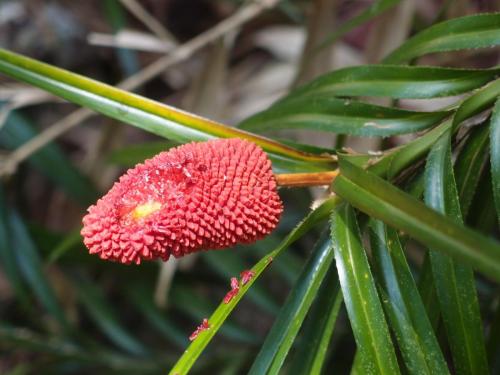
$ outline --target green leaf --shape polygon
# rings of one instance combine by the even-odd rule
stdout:
[[[453,119],[453,131],[455,131],[462,122],[468,118],[479,113],[492,105],[500,95],[500,79],[491,82],[475,92],[475,93],[464,100],[457,109]]]
[[[470,206],[470,210],[467,221],[470,226],[487,235],[491,235],[492,230],[498,227],[498,222],[493,193],[492,185],[491,168],[485,168],[482,175],[473,201]]]
[[[161,362],[150,358],[144,359],[138,358],[134,358],[101,348],[95,351],[89,351],[82,348],[67,340],[61,339],[56,336],[43,336],[24,328],[10,326],[2,323],[0,326],[0,340],[4,346],[10,346],[15,350],[23,349],[31,353],[46,353],[45,361],[52,361],[55,359],[70,359],[71,367],[74,369],[77,363],[89,364],[103,366],[107,369],[111,369],[123,374],[128,373],[141,374],[158,373],[159,370],[173,361],[169,353],[162,353]],[[46,369],[45,364],[41,364],[37,361],[31,361],[36,367],[37,373],[48,374],[52,374],[55,372]]]
[[[108,116],[177,142],[202,141],[214,138],[244,138],[259,145],[270,154],[278,169],[286,170],[309,169],[324,170],[331,169],[333,160],[330,156],[307,154],[266,138],[248,133],[189,113],[140,96],[29,58],[0,48],[0,72],[14,78],[44,89],[60,97]]]
[[[91,184],[90,180],[74,167],[59,147],[54,143],[50,143],[35,153],[28,159],[30,164],[46,176],[51,180],[71,197],[84,206],[88,205],[97,199],[98,193],[95,187]],[[37,132],[29,119],[16,111],[11,111],[3,127],[0,127],[0,144],[9,149],[14,149],[36,136]]]
[[[427,316],[425,308],[407,262],[396,231],[392,228],[388,228],[381,221],[373,220],[370,226],[371,247],[380,285],[381,295],[383,296],[384,306],[398,342],[409,373],[414,374],[449,374],[447,366],[430,322]]]
[[[500,70],[499,68],[482,70],[472,69],[460,69],[436,67],[389,65],[364,65],[344,68],[322,75],[309,83],[293,91],[277,103],[281,104],[300,97],[313,96],[330,96],[388,97],[397,99],[408,98],[423,99],[457,95],[480,87],[495,78]]]
[[[107,159],[109,162],[126,167],[132,167],[139,163],[141,163],[161,152],[166,151],[172,147],[177,145],[177,143],[168,141],[158,141],[154,142],[150,142],[131,145],[112,150]]]
[[[427,314],[427,318],[435,332],[437,331],[440,315],[439,305],[435,288],[429,257],[428,251],[426,251],[420,271],[418,282],[418,289],[419,297],[424,307]],[[425,186],[425,172],[420,172],[407,183],[406,182],[405,191],[415,198],[420,199],[423,197]]]
[[[500,142],[498,141],[500,138],[500,98],[496,103],[492,115],[490,125],[491,159],[491,172],[493,191],[495,205],[499,222],[500,222]]]
[[[481,125],[474,128],[469,135],[463,148],[460,152],[454,166],[460,204],[463,217],[467,217],[470,205],[474,196],[476,189],[484,168],[487,163],[489,156],[489,127]]]
[[[416,198],[419,199],[423,196],[425,186],[424,184],[425,180],[424,178],[425,176],[423,172],[420,172],[410,178],[405,184],[404,189],[407,193]]]
[[[273,138],[281,143],[302,151],[314,154],[332,154],[334,151],[333,147],[329,148],[325,147],[320,147],[315,145],[299,143],[292,140],[282,138],[278,138],[274,137]]]
[[[335,258],[342,292],[363,367],[366,374],[399,374],[399,369],[395,353],[383,311],[370,269],[366,255],[361,242],[361,236],[353,209],[347,203],[336,208],[331,215],[331,236],[335,251]]]
[[[208,320],[210,328],[200,333],[185,351],[174,367],[170,370],[169,374],[172,375],[176,374],[181,375],[186,374],[194,364],[197,359],[214,336],[218,331],[229,315],[249,289],[262,273],[272,262],[276,257],[318,223],[326,220],[331,210],[337,205],[340,200],[336,196],[325,201],[317,208],[309,213],[305,219],[290,232],[276,248],[264,257],[251,269],[256,275],[245,285],[241,285],[239,292],[228,304],[221,303]]]
[[[69,251],[74,249],[78,247],[82,247],[83,245],[82,241],[82,237],[80,233],[82,227],[77,227],[79,228],[74,229],[63,238],[51,251],[48,257],[46,262],[49,264],[54,263],[58,260],[65,254]]]
[[[11,287],[15,292],[18,298],[20,299],[24,306],[28,306],[28,298],[19,269],[17,265],[16,257],[16,253],[9,235],[11,231],[9,220],[9,208],[6,202],[3,186],[0,183],[0,265],[5,275],[9,281]]]
[[[310,95],[289,100],[283,103],[278,103],[270,108],[251,117],[240,124],[240,128],[250,131],[265,131],[295,128],[300,128],[363,136],[385,136],[411,133],[426,129],[436,124],[450,114],[446,111],[430,112],[417,112],[368,104],[360,102],[320,95]]]
[[[419,201],[377,176],[341,159],[340,163],[341,173],[333,182],[332,189],[340,196],[357,208],[371,216],[407,233],[414,238],[433,249],[450,255],[460,261],[477,269],[495,280],[500,281],[500,245],[495,241],[484,236],[429,208]]]
[[[333,250],[330,242],[328,238],[323,238],[318,241],[310,257],[290,293],[263,344],[249,372],[250,375],[267,374],[278,374],[305,318],[323,280],[327,271],[333,260]],[[333,286],[333,291],[335,294],[335,286]]]
[[[55,335],[54,335],[49,339],[33,332],[25,328],[14,327],[3,321],[0,325],[0,339],[3,345],[7,345],[10,343],[16,344],[15,349],[28,349],[33,352],[41,351],[46,352],[60,356],[67,356],[75,359],[83,357],[88,360],[88,357],[73,343],[66,340],[62,340]]]
[[[119,1],[111,0],[105,0],[100,2],[102,4],[104,12],[109,23],[112,27],[115,34],[127,27],[127,17],[122,5]],[[136,51],[126,48],[121,47],[113,48],[113,49],[118,58],[121,69],[126,76],[136,73],[139,69],[139,65]]]
[[[118,2],[111,0],[105,0],[101,3],[107,20],[112,27],[114,33],[126,27],[127,19],[122,5]],[[126,63],[122,65],[127,65]]]
[[[416,139],[400,147],[390,151],[384,155],[374,164],[368,167],[370,171],[380,176],[392,179],[405,169],[412,165],[426,154],[438,138],[452,126],[452,121],[450,120],[444,122]]]
[[[59,323],[61,327],[67,331],[71,330],[69,324],[60,305],[57,300],[55,293],[43,269],[43,266],[35,245],[32,241],[29,233],[24,223],[21,218],[15,210],[11,208],[8,213],[11,238],[11,248],[14,252],[18,267],[26,281],[30,286],[40,302],[51,316]]]
[[[402,45],[392,52],[384,59],[384,63],[393,64],[401,64],[426,54],[440,52],[468,49],[486,48],[500,45],[500,13],[493,13],[489,14],[478,14],[454,19],[439,23],[428,28],[411,38]]]
[[[500,300],[498,297],[496,300],[496,307],[494,313],[493,319],[490,327],[489,332],[487,343],[487,348],[488,358],[492,374],[496,375],[500,374]]]
[[[84,279],[75,280],[80,299],[95,323],[110,340],[118,347],[136,356],[145,356],[149,351],[138,341],[127,332],[118,321],[117,314],[107,302],[102,292],[88,281]]]
[[[427,314],[427,318],[435,332],[437,331],[440,316],[439,303],[437,296],[436,289],[434,285],[434,280],[432,276],[432,270],[429,258],[429,252],[426,251],[422,265],[420,268],[420,273],[418,281],[418,287],[419,297],[425,307],[425,311]],[[405,190],[413,197],[420,199],[424,196],[425,182],[425,173],[421,172],[416,176],[406,185]]]
[[[486,374],[488,370],[484,341],[474,278],[472,269],[465,264],[456,263],[447,255],[434,251],[431,246],[430,258],[435,284],[442,315],[456,370],[458,374]],[[451,158],[451,131],[447,131],[436,143],[429,154],[426,165],[426,180],[425,201],[432,208],[448,216],[456,222],[462,223],[462,216],[455,183]]]
[[[337,271],[335,267],[330,266],[304,325],[303,332],[300,337],[293,361],[290,366],[290,375],[299,375],[320,374],[324,363],[326,360],[328,348],[333,334],[338,315],[343,299],[338,279]]]
[[[438,299],[433,277],[429,254],[430,253],[426,252],[423,263],[420,273],[420,277],[418,285],[419,292],[423,303],[426,309],[427,315],[430,322],[435,332],[438,327],[440,316],[440,312]]]
[[[364,375],[365,373],[363,366],[362,359],[359,350],[356,350],[353,361],[350,373],[350,375]]]
[[[172,321],[167,317],[165,312],[158,309],[152,299],[152,295],[151,291],[136,284],[128,288],[126,297],[130,299],[132,303],[155,329],[166,338],[176,344],[178,347],[183,348],[187,344],[188,340],[184,332]]]
[[[422,136],[410,142],[405,145],[394,149],[387,152],[374,163],[368,169],[378,175],[392,179],[398,174],[426,154],[439,137],[443,134],[450,128],[455,132],[459,129],[459,125],[466,119],[479,113],[490,106],[500,94],[500,80],[495,80],[478,90],[462,102],[457,109],[452,120],[447,120],[440,125],[432,129]]]
[[[341,37],[350,31],[376,17],[400,3],[401,0],[377,0],[371,5],[358,15],[347,21],[337,30],[333,32],[325,38],[315,50],[319,50],[324,48],[327,46],[332,44]]]
[[[281,253],[279,258],[273,262],[273,270],[279,275],[290,285],[294,284],[303,266],[303,259],[293,251],[293,246],[291,246],[291,250],[285,253]],[[269,252],[269,248],[275,248],[282,242],[282,237],[275,233],[268,236],[247,248],[255,259],[258,259],[264,256]]]
[[[204,318],[206,318],[215,307],[212,301],[194,291],[192,287],[185,285],[174,284],[169,294],[169,298],[171,301],[177,308],[193,318],[197,322],[197,326]],[[248,344],[254,344],[258,342],[258,336],[250,331],[233,322],[229,321],[221,328],[220,333],[224,336],[233,340]]]
[[[204,261],[220,275],[229,281],[231,277],[236,277],[244,270],[248,268],[245,262],[241,257],[242,256],[231,249],[230,250],[205,253],[201,254]],[[264,310],[274,315],[278,313],[280,307],[270,294],[261,285],[255,285],[249,290],[248,295],[249,299]]]

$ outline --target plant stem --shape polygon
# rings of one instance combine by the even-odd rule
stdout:
[[[304,173],[282,174],[275,174],[275,178],[278,186],[289,187],[306,187],[315,186],[330,185],[340,172],[337,170],[333,171],[312,173]]]

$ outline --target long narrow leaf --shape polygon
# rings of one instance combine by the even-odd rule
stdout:
[[[25,328],[18,327],[2,322],[0,325],[0,339],[3,345],[7,346],[11,343],[14,343],[17,350],[21,348],[25,349],[28,348],[34,351],[38,351],[50,353],[59,356],[66,356],[75,359],[79,358],[89,360],[88,355],[79,348],[73,343],[67,340],[62,340],[54,336],[49,339],[33,332]]]
[[[24,278],[47,311],[65,330],[69,331],[70,326],[57,299],[54,291],[44,271],[40,257],[27,229],[24,223],[18,213],[11,209],[9,213],[9,221],[11,233],[11,238],[12,250],[15,254],[18,266]]]
[[[488,372],[487,362],[478,303],[473,272],[467,265],[456,263],[447,255],[434,251],[431,247],[430,259],[437,293],[442,315],[456,370],[458,374],[484,374]],[[426,169],[426,181],[425,200],[428,205],[441,213],[445,214],[458,223],[462,223],[462,216],[455,183],[451,159],[451,129],[441,137],[432,148],[427,160]]]
[[[375,174],[391,179],[398,175],[403,170],[425,155],[439,137],[452,126],[452,121],[448,120],[429,131],[425,134],[399,148],[397,148],[389,153],[382,156],[375,164],[371,165],[368,169]]]
[[[52,142],[32,155],[28,160],[31,165],[46,176],[71,197],[81,204],[86,206],[97,199],[98,193],[95,187],[91,184],[90,180],[81,174],[71,163],[59,147]],[[15,111],[11,111],[4,125],[0,129],[0,144],[9,149],[13,149],[28,141],[38,134],[28,118]]]
[[[500,79],[496,79],[475,92],[464,100],[457,109],[453,119],[453,130],[454,132],[461,123],[468,118],[481,112],[494,104],[497,99],[500,95]]]
[[[463,217],[466,218],[473,198],[484,168],[489,158],[489,128],[486,126],[479,126],[472,130],[468,138],[455,163],[455,171],[458,197],[460,202],[461,210]]]
[[[82,237],[80,233],[82,228],[79,226],[75,229],[74,229],[64,236],[64,237],[51,251],[49,255],[46,260],[46,263],[49,264],[56,262],[60,258],[62,257],[71,250],[80,247],[84,246],[82,242]]]
[[[478,88],[495,78],[500,69],[496,68],[483,70],[470,69],[457,69],[437,67],[386,65],[366,65],[344,68],[328,73],[297,89],[278,102],[274,106],[284,103],[296,98],[312,95],[319,95],[343,97],[347,96],[376,97],[388,97],[397,99],[408,98],[422,99],[456,95]]]
[[[490,128],[491,157],[491,171],[493,191],[495,205],[499,222],[500,222],[500,141],[500,98],[496,103],[494,109],[491,119]]]
[[[127,18],[121,2],[112,0],[105,0],[100,2],[102,5],[106,18],[113,29],[113,33],[117,33],[126,28]],[[131,49],[120,47],[122,48],[113,48],[116,54],[122,71],[127,76],[134,74],[139,70],[139,65],[136,51]]]
[[[127,289],[128,294],[127,296],[135,307],[145,316],[148,321],[158,332],[171,341],[175,343],[178,347],[183,348],[187,343],[187,338],[180,328],[178,327],[167,317],[165,312],[159,310],[152,300],[152,296],[150,291],[137,285],[134,285]]]
[[[315,94],[296,98],[274,106],[249,118],[240,124],[240,128],[250,131],[266,131],[295,128],[305,128],[309,130],[315,130],[362,136],[384,136],[411,133],[426,129],[438,123],[448,115],[447,111],[431,112],[416,112],[393,108],[384,107],[322,95]]]
[[[498,227],[498,216],[496,211],[492,185],[491,168],[485,168],[478,185],[477,190],[472,203],[471,203],[467,221],[471,226],[486,235],[490,235],[493,230]]]
[[[440,311],[438,299],[437,294],[435,287],[431,264],[430,263],[429,255],[428,251],[425,255],[422,267],[421,268],[419,281],[418,286],[419,292],[423,303],[426,309],[427,315],[430,322],[434,330],[438,329],[438,325],[440,317]]]
[[[338,204],[340,200],[334,197],[326,201],[321,205],[310,213],[288,236],[284,238],[280,245],[259,261],[251,270],[256,274],[246,285],[240,287],[239,293],[227,304],[223,303],[217,308],[208,320],[210,328],[200,333],[197,338],[186,350],[183,355],[176,364],[170,371],[170,375],[178,374],[181,375],[186,374],[225,321],[231,312],[237,305],[240,300],[260,275],[271,263],[275,257],[279,256],[285,249],[318,223],[326,220],[331,210]]]
[[[14,290],[18,298],[20,299],[24,306],[28,306],[28,296],[24,287],[21,273],[16,261],[16,253],[9,235],[11,229],[9,224],[8,207],[6,201],[4,190],[2,184],[0,184],[0,266],[8,280],[12,289]]]
[[[435,250],[448,254],[460,261],[467,263],[495,280],[500,281],[500,244],[464,226],[429,208],[419,201],[379,177],[342,159],[340,165],[341,173],[335,180],[332,187],[337,194],[362,211],[400,230],[404,231],[419,241]]]
[[[293,285],[299,275],[303,265],[303,261],[301,257],[292,251],[288,251],[281,254],[279,258],[273,263],[273,270],[275,270],[277,275],[280,275],[288,284]],[[268,248],[276,248],[281,243],[282,239],[278,234],[271,234],[257,243],[248,247],[253,258],[257,259],[257,260],[264,256],[269,252]],[[291,246],[291,250],[293,250],[293,246]]]
[[[0,340],[3,346],[12,346],[13,349],[28,349],[34,352],[45,353],[58,358],[62,358],[71,359],[71,367],[75,368],[75,362],[88,365],[90,363],[97,364],[107,369],[114,370],[119,373],[156,373],[172,362],[172,356],[167,353],[163,353],[161,359],[150,359],[134,358],[101,348],[97,351],[87,351],[69,341],[52,336],[49,337],[40,335],[25,328],[10,326],[2,323],[0,326]],[[40,373],[40,363],[37,361],[31,361],[35,366],[33,372]]]
[[[82,279],[77,281],[79,296],[81,301],[97,326],[99,326],[103,333],[118,347],[136,356],[142,356],[147,354],[148,350],[141,343],[125,330],[119,322],[116,314],[99,289],[86,280]]]
[[[333,260],[333,251],[331,243],[328,238],[323,238],[317,244],[315,248],[283,306],[273,326],[253,363],[249,373],[250,375],[267,374],[278,374],[312,303],[329,267]]]
[[[383,310],[369,266],[367,258],[361,242],[361,237],[354,211],[350,205],[344,204],[333,211],[331,218],[331,234],[335,252],[335,258],[341,287],[345,303],[357,345],[363,368],[366,374],[398,374],[399,370],[393,345],[389,333]]]
[[[343,299],[341,292],[336,267],[330,266],[309,314],[304,326],[297,349],[294,355],[294,359],[290,366],[290,375],[299,375],[320,374],[328,353],[328,349]]]
[[[227,280],[230,280],[230,278],[238,275],[247,268],[244,261],[239,254],[230,250],[228,251],[221,251],[202,254],[204,261],[213,269]],[[257,305],[266,311],[276,315],[279,310],[279,305],[265,289],[258,285],[254,285],[248,292],[248,298]]]
[[[481,14],[468,16],[454,19],[437,24],[423,31],[411,38],[384,59],[384,63],[394,64],[395,63],[404,63],[416,57],[431,53],[467,49],[487,48],[500,45],[500,13],[493,13],[489,14]]]
[[[277,142],[236,129],[218,123],[180,110],[76,74],[26,57],[0,48],[0,72],[14,78],[34,85],[72,102],[89,108],[98,112],[174,141],[185,142],[196,140],[205,140],[218,137],[224,138],[235,137],[244,138],[254,142],[267,151],[274,160],[284,168],[296,168],[295,164],[301,163],[306,166],[327,169],[332,165],[332,158],[328,156],[316,156],[301,152]]]
[[[381,284],[381,290],[386,296],[384,306],[400,346],[401,352],[410,374],[448,374],[449,371],[423,304],[416,285],[405,257],[396,231],[378,220],[372,222],[370,228],[370,236],[373,255]]]
[[[418,292],[419,294],[417,299],[420,300],[425,309],[428,320],[434,332],[437,332],[438,325],[440,317],[440,311],[430,263],[428,250],[425,254],[422,266],[420,268],[420,272],[418,282]],[[422,199],[425,188],[425,173],[421,172],[406,185],[405,190],[412,196],[418,199]],[[391,230],[391,228],[387,228],[387,230]]]
[[[496,375],[500,374],[500,299],[497,298],[496,302],[496,307],[491,325],[489,331],[487,343],[487,349],[488,359],[490,364],[491,374]]]
[[[169,293],[169,298],[176,307],[191,317],[197,322],[201,321],[205,318],[215,309],[215,305],[212,301],[196,292],[191,288],[185,285],[179,285],[178,283],[173,285],[173,286]],[[259,337],[249,330],[244,328],[240,325],[230,321],[228,321],[220,330],[221,335],[236,341],[248,344],[254,344],[258,342]]]
[[[398,4],[402,0],[376,0],[375,2],[362,12],[358,15],[351,19],[347,21],[337,30],[332,33],[325,38],[315,50],[320,50],[333,43],[348,32],[383,13]]]
[[[478,90],[473,94],[461,102],[454,115],[452,120],[448,120],[428,132],[422,136],[406,144],[387,153],[383,156],[374,164],[369,167],[369,170],[381,176],[385,176],[389,179],[393,178],[404,169],[426,154],[439,137],[451,128],[453,132],[456,132],[462,122],[470,117],[475,115],[492,105],[496,99],[500,94],[500,80],[497,79]]]
[[[351,375],[364,375],[365,373],[362,362],[360,352],[359,354],[359,350],[358,349],[355,353],[351,369],[350,374]]]

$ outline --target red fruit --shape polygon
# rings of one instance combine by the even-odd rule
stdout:
[[[262,149],[253,143],[240,139],[219,139],[203,142],[186,144],[162,153],[127,171],[103,198],[88,209],[88,213],[83,219],[84,226],[81,232],[89,252],[97,254],[102,258],[128,264],[160,258],[166,261],[170,255],[177,257],[200,250],[227,248],[237,243],[251,243],[270,233],[277,226],[282,210],[282,203],[276,191],[276,184],[271,168],[271,163]]]
[[[227,304],[239,293],[239,282],[237,278],[233,277],[232,277],[230,281],[231,289],[225,296],[223,300],[224,303]]]
[[[252,280],[255,275],[255,272],[251,270],[245,270],[240,273],[241,281],[241,282],[243,286],[245,285]]]
[[[210,323],[209,325],[208,319],[204,318],[201,325],[197,327],[195,331],[189,336],[189,340],[192,341],[193,341],[197,338],[200,333],[209,329],[210,327]]]

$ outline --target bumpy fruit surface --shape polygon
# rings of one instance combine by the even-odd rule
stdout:
[[[271,168],[271,163],[262,149],[253,143],[240,139],[219,139],[205,142],[186,144],[162,153],[127,171],[103,198],[88,209],[88,213],[83,219],[82,237],[90,253],[98,254],[101,258],[127,264],[160,258],[166,261],[171,255],[178,257],[200,250],[227,248],[237,243],[251,243],[270,233],[277,226],[283,207],[276,189],[276,183]]]

